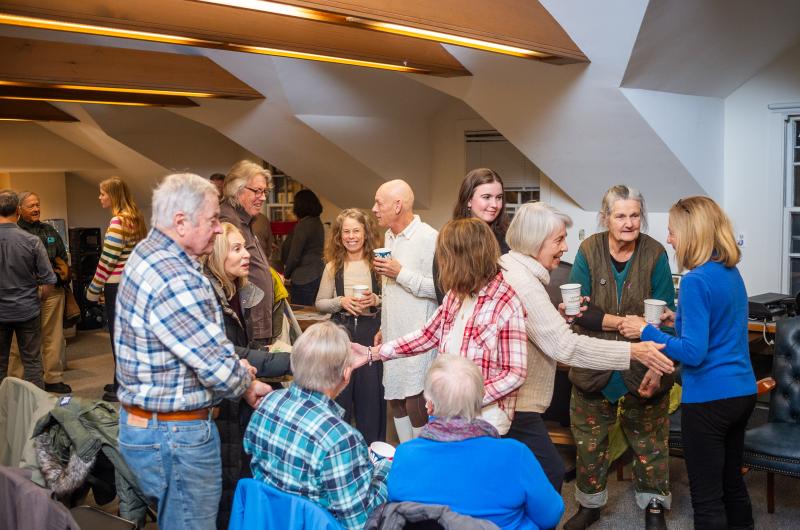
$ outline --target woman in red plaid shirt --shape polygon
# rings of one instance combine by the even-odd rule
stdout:
[[[498,261],[500,254],[499,245],[488,225],[475,217],[449,221],[439,234],[436,251],[439,261],[441,285],[447,293],[442,304],[424,328],[382,345],[377,353],[370,348],[353,344],[354,351],[364,356],[363,361],[388,360],[422,353],[434,348],[445,354],[459,354],[473,361],[481,370],[484,380],[485,393],[481,416],[496,428],[501,435],[507,432],[513,418],[517,390],[524,382],[527,372],[525,309],[513,289],[504,280]]]

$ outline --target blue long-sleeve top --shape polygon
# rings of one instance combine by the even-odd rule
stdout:
[[[747,333],[748,298],[743,281],[737,267],[727,267],[717,262],[709,261],[687,273],[680,282],[679,303],[675,318],[676,336],[667,335],[651,325],[647,325],[641,335],[641,340],[667,344],[663,352],[669,357],[682,363],[683,392],[682,401],[686,403],[696,403],[754,394],[756,390],[755,378],[750,360]]]
[[[564,512],[563,500],[551,485],[538,462],[528,447],[515,440],[484,436],[459,441],[443,442],[418,438],[398,446],[388,480],[389,501],[410,501],[431,504],[447,505],[457,513],[491,521],[504,530],[535,530],[541,528],[555,528]]]

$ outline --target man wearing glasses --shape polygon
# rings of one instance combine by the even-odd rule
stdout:
[[[272,325],[273,288],[268,258],[252,227],[254,219],[259,214],[271,187],[271,173],[253,161],[244,160],[235,164],[225,177],[223,188],[223,199],[220,205],[220,220],[231,223],[239,229],[245,238],[246,248],[250,254],[250,265],[249,280],[264,292],[264,297],[257,305],[251,308],[251,317],[253,332],[251,339],[251,347],[264,348],[271,343],[273,334]]]

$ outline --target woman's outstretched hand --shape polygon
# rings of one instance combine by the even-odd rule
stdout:
[[[673,361],[660,352],[666,345],[655,343],[651,341],[645,341],[647,342],[631,343],[631,358],[641,363],[662,375],[672,373],[674,369]]]

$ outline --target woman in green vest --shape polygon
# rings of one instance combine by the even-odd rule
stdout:
[[[573,385],[571,400],[571,423],[577,449],[576,473],[576,497],[580,510],[564,525],[567,530],[584,529],[598,519],[607,501],[608,435],[615,423],[620,409],[619,422],[628,444],[634,452],[633,467],[637,505],[646,510],[645,525],[647,529],[666,528],[663,510],[669,509],[671,500],[668,477],[669,391],[673,381],[671,374],[663,376],[658,386],[639,392],[647,367],[633,360],[628,371],[607,371],[572,368],[569,375]],[[645,203],[641,193],[622,184],[609,189],[604,196],[599,214],[599,224],[606,230],[583,240],[575,259],[569,281],[581,284],[581,294],[591,298],[591,307],[576,322],[576,331],[594,337],[612,340],[626,340],[618,331],[625,315],[642,315],[644,299],[661,299],[674,310],[674,289],[666,252],[661,244],[640,231],[646,227]]]

